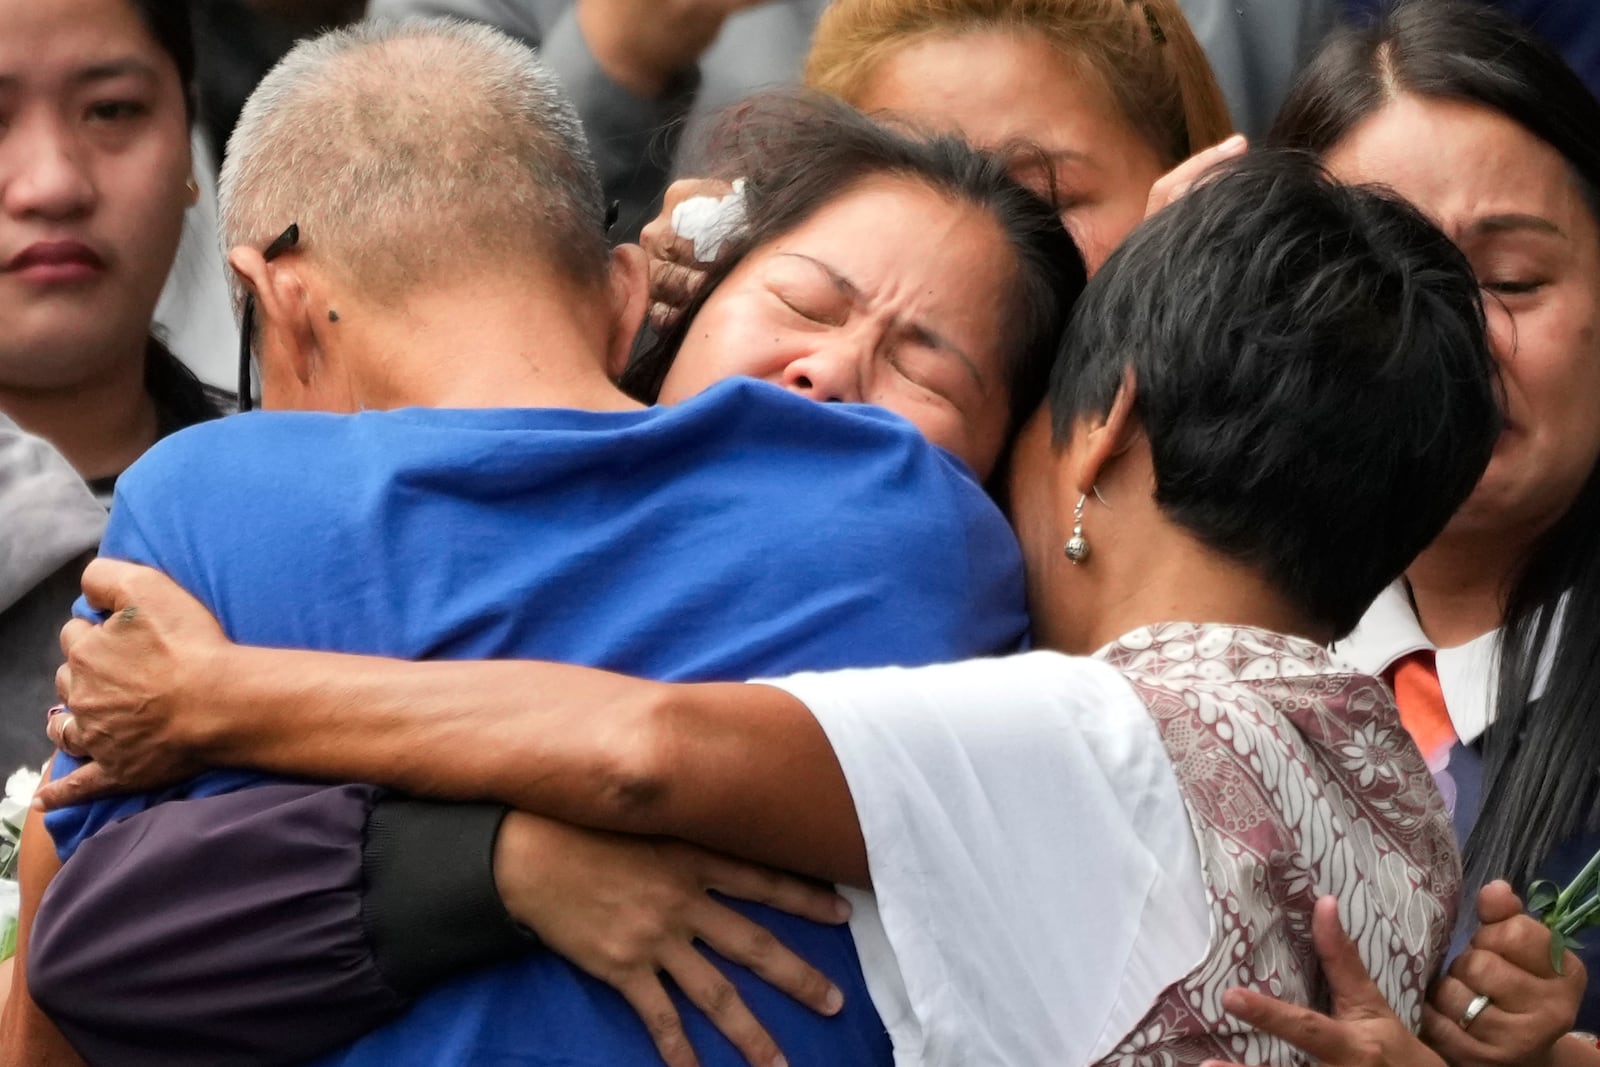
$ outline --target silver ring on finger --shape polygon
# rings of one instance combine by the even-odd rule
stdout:
[[[1492,1004],[1491,998],[1485,994],[1479,994],[1471,1000],[1458,1021],[1459,1025],[1463,1031],[1468,1030],[1486,1008]]]

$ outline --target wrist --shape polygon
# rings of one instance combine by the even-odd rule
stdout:
[[[172,694],[175,744],[208,765],[248,765],[251,742],[240,727],[253,719],[239,710],[251,702],[245,691],[263,668],[257,661],[263,651],[223,641],[195,656]],[[258,718],[253,723],[258,730],[263,724]]]
[[[521,812],[509,811],[498,826],[492,848],[492,872],[495,889],[507,914],[513,922],[537,935],[528,919],[525,898],[529,890],[528,879],[531,872],[543,869],[546,859],[543,852],[539,821]]]
[[[506,809],[498,805],[438,804],[390,795],[378,801],[369,813],[362,853],[363,878],[362,921],[375,963],[389,985],[405,997],[414,996],[445,976],[524,955],[538,945],[509,915],[498,896],[492,868]]]

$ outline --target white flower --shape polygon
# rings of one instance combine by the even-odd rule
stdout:
[[[1368,722],[1357,728],[1346,741],[1334,746],[1344,770],[1355,774],[1358,787],[1368,789],[1380,778],[1388,782],[1397,781],[1398,775],[1394,758],[1395,740],[1390,730],[1377,727],[1374,723]]]
[[[0,800],[0,878],[9,878],[15,875],[17,852],[22,830],[33,796],[39,785],[41,778],[40,773],[27,769],[20,769],[8,778],[4,798]]]
[[[22,768],[13,773],[6,782],[4,799],[0,803],[0,818],[10,821],[14,812],[27,810],[41,782],[41,774],[37,771],[26,768]]]

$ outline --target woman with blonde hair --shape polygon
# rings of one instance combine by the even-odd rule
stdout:
[[[872,114],[934,131],[959,133],[980,149],[1000,150],[1028,144],[1041,152],[1018,154],[1017,178],[1053,200],[1093,271],[1145,215],[1158,180],[1198,152],[1202,169],[1219,156],[1205,150],[1227,140],[1232,130],[1226,102],[1191,26],[1175,0],[835,0],[818,25],[806,71],[807,84]],[[699,177],[674,183],[661,216],[644,230],[642,242],[651,255],[652,321],[659,327],[671,323],[698,286],[704,267],[717,258],[702,234],[679,232],[685,202],[698,197],[723,197],[738,175],[727,173],[713,143],[703,148]],[[1173,178],[1182,183],[1195,168],[1185,166]],[[1227,141],[1227,151],[1242,148],[1242,141]]]
[[[1042,147],[1052,162],[1051,175],[1024,175],[1054,196],[1069,227],[1096,266],[1143,216],[1148,189],[1162,174],[1233,132],[1226,103],[1201,47],[1176,0],[839,0],[822,16],[807,65],[807,83],[869,112],[890,114],[918,125],[952,128],[982,148],[997,149],[1022,141]]]

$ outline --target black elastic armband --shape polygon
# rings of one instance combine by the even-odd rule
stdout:
[[[365,885],[362,898],[362,921],[378,969],[393,990],[408,998],[455,974],[526,955],[538,941],[507,913],[496,887],[493,863],[497,832],[509,808],[497,805],[435,803],[390,795],[376,803],[368,817],[362,857]]]

